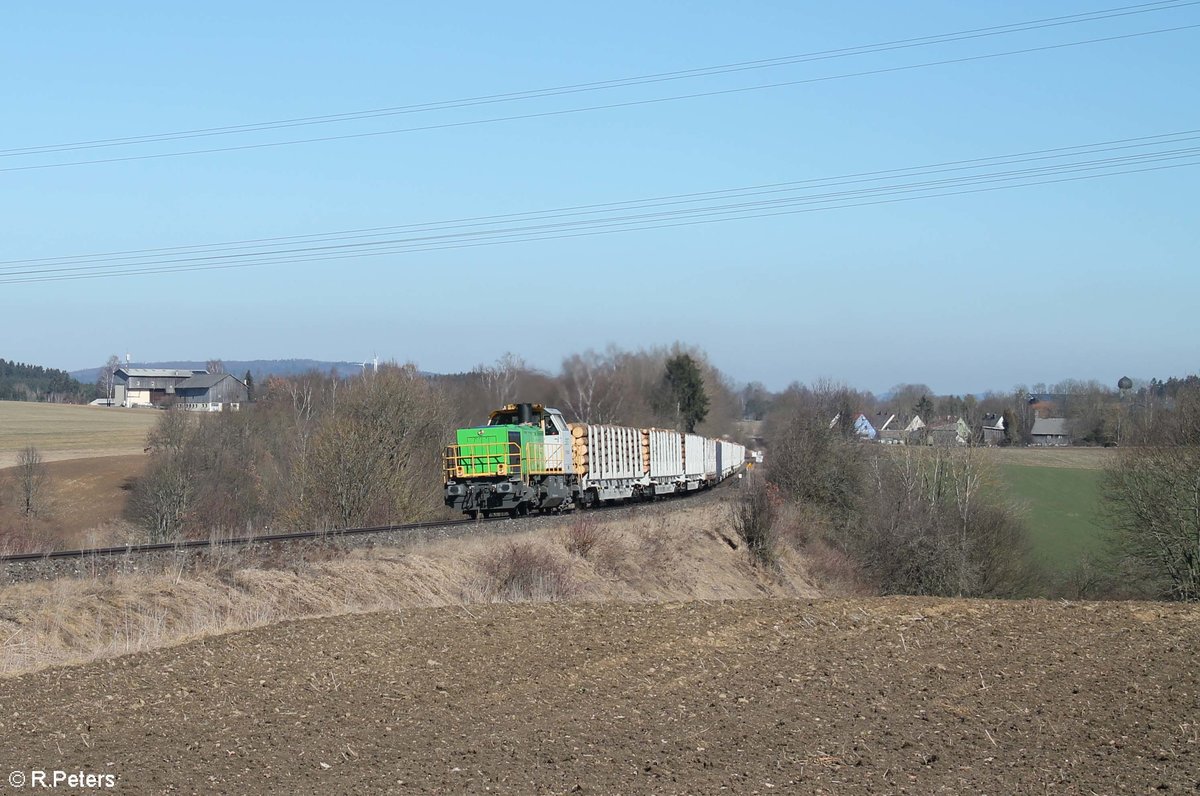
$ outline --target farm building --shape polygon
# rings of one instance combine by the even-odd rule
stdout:
[[[983,416],[981,423],[981,436],[982,442],[986,445],[998,445],[1004,443],[1005,439],[1005,422],[1002,414],[994,413],[988,413]]]
[[[114,370],[113,387],[113,405],[128,407],[164,405],[174,399],[175,388],[178,384],[199,374],[205,374],[203,370],[151,368],[139,368],[121,367]]]
[[[1067,446],[1071,444],[1071,439],[1067,419],[1060,417],[1047,418],[1037,417],[1034,422],[1031,432],[1031,444],[1037,446]]]
[[[907,423],[897,415],[885,411],[879,414],[881,428],[879,428],[878,438],[881,443],[897,445],[916,444],[920,442],[923,436],[924,422],[918,415],[914,415]]]
[[[177,407],[191,411],[221,411],[227,409],[237,410],[249,398],[247,385],[229,374],[223,373],[212,374],[200,373],[174,385],[174,395]]]
[[[931,445],[950,447],[957,446],[965,446],[971,438],[970,428],[962,418],[948,417],[941,421],[930,424],[927,428],[928,440]]]

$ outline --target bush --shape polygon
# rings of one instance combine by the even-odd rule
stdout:
[[[504,545],[494,554],[481,562],[481,570],[489,581],[490,590],[497,598],[513,600],[554,600],[571,596],[576,591],[569,565],[558,557],[550,550],[534,542],[511,542]]]
[[[734,528],[756,565],[777,567],[776,536],[776,524],[781,500],[778,488],[759,478],[753,478],[735,505],[734,514]]]
[[[984,460],[972,449],[951,450],[907,447],[898,451],[856,442],[852,430],[840,429],[830,419],[851,417],[855,406],[837,393],[795,389],[767,425],[770,454],[769,480],[796,506],[794,516],[775,522],[774,529],[807,548],[819,540],[851,559],[870,583],[883,593],[953,596],[1024,596],[1041,587],[1040,571],[1031,556],[1027,529],[1007,504]],[[749,501],[739,509],[739,535],[760,533],[764,508]],[[769,556],[768,541],[747,541],[756,557]]]
[[[605,534],[603,526],[596,517],[587,512],[576,511],[571,519],[570,523],[563,529],[561,538],[564,547],[570,554],[587,559],[594,553],[604,540]]]
[[[870,586],[860,566],[849,556],[816,537],[805,548],[806,568],[810,576],[827,596],[865,596],[876,593],[874,589]]]
[[[1161,598],[1183,601],[1200,601],[1200,446],[1180,446],[1125,450],[1105,472],[1102,493],[1102,506],[1114,534],[1113,543],[1117,555]]]
[[[949,596],[983,596],[1006,597],[1027,595],[1038,585],[1039,571],[1031,556],[1028,530],[1011,509],[1001,502],[991,474],[978,454],[969,449],[949,451],[937,449],[880,451],[871,459],[867,481],[869,492],[861,523],[839,539],[842,549],[856,559],[883,593]]]

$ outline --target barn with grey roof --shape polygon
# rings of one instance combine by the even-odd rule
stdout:
[[[247,385],[232,375],[225,373],[210,374],[205,373],[195,375],[175,385],[174,390],[176,405],[184,409],[195,411],[220,411],[225,408],[236,409],[249,398]]]

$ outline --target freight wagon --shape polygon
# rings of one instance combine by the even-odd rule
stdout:
[[[537,512],[561,511],[604,502],[634,499],[647,499],[710,487],[742,469],[746,450],[741,444],[663,429],[640,429],[614,425],[567,423],[559,410],[536,404],[510,404],[491,413],[488,425],[456,430],[455,441],[444,452],[445,504],[472,517],[504,512],[514,516]]]

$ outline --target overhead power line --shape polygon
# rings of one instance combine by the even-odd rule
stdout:
[[[0,172],[10,172],[159,159],[205,154],[263,149],[304,144],[359,139],[569,115],[773,89],[973,62],[1131,39],[1200,28],[1199,23],[1145,31],[911,64],[808,78],[579,107],[431,124],[392,129],[176,151],[5,167]],[[114,146],[156,143],[213,135],[260,131],[322,123],[317,116],[306,122],[293,121],[204,130],[139,137],[5,150],[0,150],[0,157],[18,157]],[[484,98],[414,106],[388,113],[374,112],[375,116],[448,109],[495,102],[553,96],[552,89],[541,92],[528,92],[502,100]],[[1130,13],[1144,13],[1200,4],[1200,0],[1186,2]],[[609,81],[603,89],[638,84],[634,82]],[[711,67],[710,71],[694,70],[697,77],[723,73]],[[845,56],[815,55],[805,57],[811,60]],[[576,93],[584,89],[558,90],[557,94]],[[860,54],[877,51],[852,47],[861,51],[847,54]],[[791,63],[800,63],[805,56],[793,56]],[[929,44],[959,40],[945,37]],[[1093,17],[1075,22],[1091,21],[1109,17]],[[1027,26],[1020,30],[1037,29]]]
[[[755,70],[953,42],[1178,9],[1200,4],[1200,0],[1161,0],[1152,2],[933,35],[813,52],[582,83],[424,103],[232,125],[201,128],[142,135],[0,149],[0,157],[8,157],[148,143],[315,125],[524,100]]]
[[[7,262],[0,267],[0,284],[26,283],[318,262],[656,229],[873,205],[1099,178],[1200,165],[1200,144],[1182,147],[1177,144],[1200,141],[1200,130],[1184,132],[876,172],[611,203],[409,225],[376,229],[408,231],[382,240],[345,242],[360,237],[378,237],[357,231],[194,246]],[[296,241],[268,247],[271,241]]]
[[[0,274],[16,266],[59,264],[75,261],[104,262],[156,258],[175,253],[188,253],[249,250],[275,247],[281,244],[325,242],[379,237],[405,231],[411,232],[439,230],[566,217],[722,199],[734,196],[777,192],[802,188],[876,181],[886,178],[900,178],[1070,157],[1153,147],[1200,139],[1200,128],[1160,134],[1127,138],[978,158],[957,160],[914,166],[713,190],[648,197],[621,201],[567,206],[540,210],[404,224],[168,247],[90,253],[44,258],[0,260]]]

